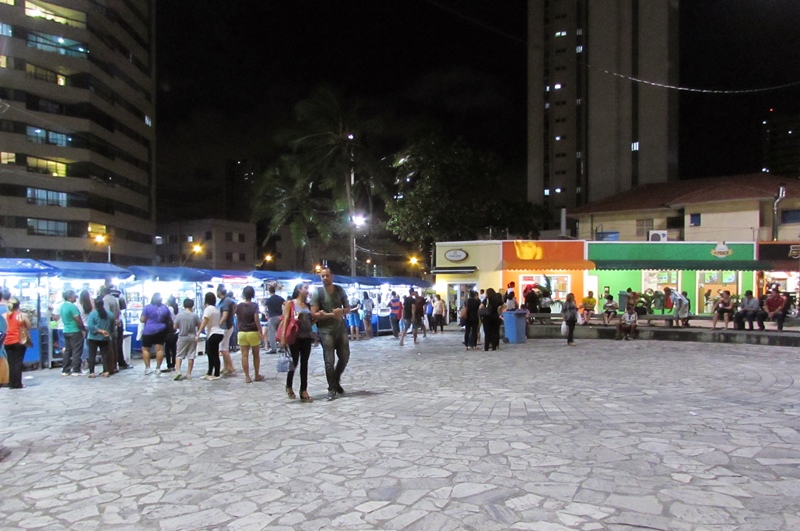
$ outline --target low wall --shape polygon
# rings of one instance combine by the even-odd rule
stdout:
[[[751,344],[769,346],[775,346],[796,347],[800,346],[800,333],[792,331],[762,331],[713,330],[706,328],[683,328],[651,327],[645,326],[637,329],[637,339],[644,340],[677,341],[706,342],[738,344]],[[576,326],[574,334],[575,339],[599,339],[614,340],[616,332],[615,327],[591,326]],[[528,339],[544,339],[561,338],[560,324],[545,325],[535,324],[527,326],[526,333]]]

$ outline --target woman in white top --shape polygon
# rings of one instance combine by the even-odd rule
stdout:
[[[208,369],[204,379],[209,380],[218,380],[220,377],[220,364],[219,347],[224,335],[224,330],[219,326],[220,318],[220,312],[216,305],[216,295],[212,292],[207,292],[204,298],[204,310],[201,325],[197,332],[197,338],[199,339],[200,334],[207,329],[206,347],[205,348],[208,359]]]

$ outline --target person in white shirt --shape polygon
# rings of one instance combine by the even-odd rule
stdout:
[[[617,331],[616,336],[616,340],[622,340],[624,335],[625,340],[635,339],[638,315],[632,305],[628,305],[625,313],[622,314],[616,328]]]

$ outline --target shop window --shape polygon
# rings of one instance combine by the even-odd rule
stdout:
[[[701,226],[701,214],[699,213],[693,213],[691,214],[690,215],[690,227],[697,227]]]
[[[678,271],[642,271],[642,287],[643,291],[650,289],[663,292],[665,287],[670,287],[674,289],[679,289],[678,282]]]
[[[795,224],[800,223],[800,210],[796,209],[794,210],[785,210],[781,211],[781,224]]]
[[[653,219],[636,219],[636,236],[647,236],[649,231],[654,229],[654,224]]]

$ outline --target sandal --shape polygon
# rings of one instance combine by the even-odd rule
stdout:
[[[255,376],[255,381],[260,382],[265,380],[265,378],[263,375],[259,374]]]
[[[307,402],[309,403],[314,401],[312,397],[311,397],[306,393],[301,393],[300,398],[301,402]]]
[[[88,376],[88,378],[94,378],[96,377],[94,373],[90,373]]]
[[[286,390],[288,398],[293,399],[297,398],[292,388],[287,387]]]
[[[252,383],[252,379],[250,377],[246,377],[245,382],[248,384]]]

